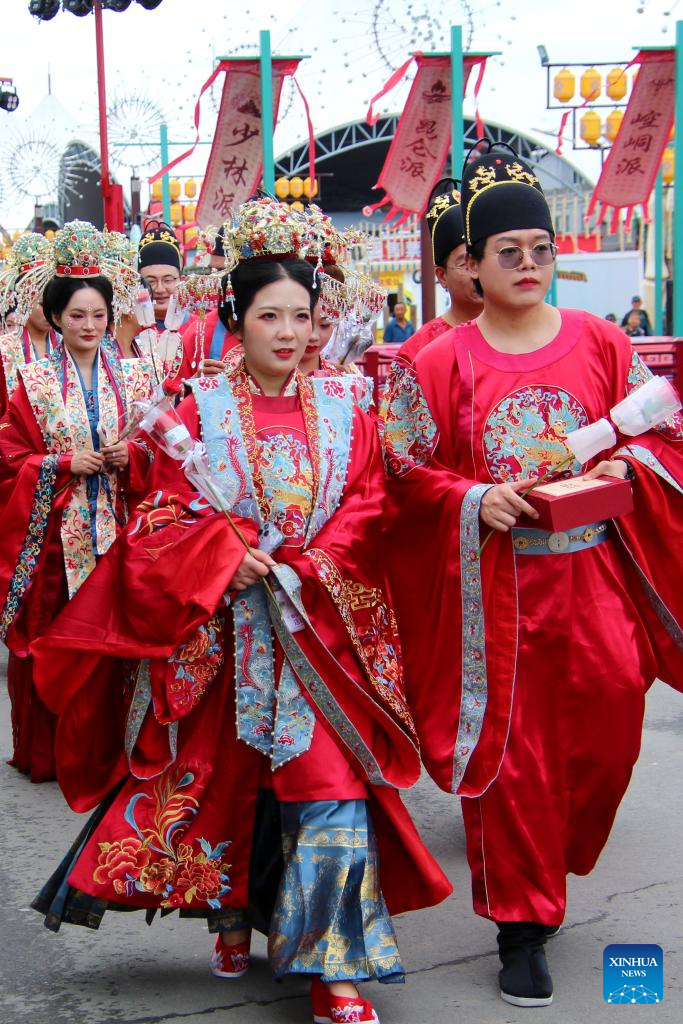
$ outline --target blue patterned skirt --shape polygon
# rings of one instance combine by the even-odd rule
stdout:
[[[404,977],[393,926],[380,888],[377,845],[367,800],[351,800],[280,803],[284,868],[269,931],[268,953],[276,977],[294,973],[319,974],[326,981],[360,981],[372,978],[385,982],[403,981]]]

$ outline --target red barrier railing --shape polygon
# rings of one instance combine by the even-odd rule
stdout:
[[[379,399],[379,391],[385,382],[392,362],[396,357],[401,348],[400,344],[385,343],[380,345],[373,345],[366,351],[362,359],[358,363],[366,376],[374,378],[374,401],[377,406]]]
[[[643,361],[654,374],[666,376],[673,381],[679,391],[683,396],[683,338],[661,337],[650,337],[644,338],[632,339],[632,346],[641,357]]]

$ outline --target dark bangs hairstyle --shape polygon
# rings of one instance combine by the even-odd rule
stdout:
[[[234,314],[232,303],[224,299],[228,275],[224,276],[222,280],[223,299],[218,308],[218,314],[222,324],[229,330],[241,324],[257,293],[263,288],[280,280],[288,278],[303,286],[309,294],[311,314],[319,298],[319,288],[314,288],[314,269],[306,260],[290,259],[277,260],[255,258],[240,263],[230,275],[234,298]]]
[[[42,299],[44,316],[55,330],[60,331],[59,325],[54,321],[54,316],[61,317],[72,297],[76,292],[85,288],[92,288],[102,296],[106,304],[109,325],[113,324],[113,288],[111,282],[103,276],[89,278],[78,278],[54,277],[45,288]]]

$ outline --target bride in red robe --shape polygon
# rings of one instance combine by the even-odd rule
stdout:
[[[57,738],[58,777],[68,802],[80,812],[101,804],[35,905],[55,931],[63,920],[97,927],[106,907],[159,909],[207,917],[210,929],[219,934],[210,966],[221,978],[236,979],[249,967],[249,929],[259,927],[269,935],[269,958],[277,976],[300,973],[311,975],[314,1019],[378,1020],[369,1002],[360,998],[354,983],[365,979],[402,980],[402,967],[389,914],[434,904],[452,888],[423,845],[397,792],[419,778],[419,757],[412,719],[403,697],[401,663],[394,621],[376,558],[383,491],[383,468],[374,423],[357,407],[342,380],[310,379],[295,370],[309,336],[314,298],[312,267],[301,260],[243,260],[232,276],[237,319],[232,326],[244,345],[245,359],[221,377],[199,377],[177,412],[192,438],[202,437],[216,484],[229,494],[234,527],[193,490],[174,460],[158,451],[150,481],[151,492],[121,538],[45,637],[34,646],[42,697],[60,717]]]
[[[549,533],[534,527],[535,511],[519,493],[567,456],[566,434],[600,418],[650,375],[622,332],[590,314],[545,305],[554,262],[553,225],[536,176],[508,152],[495,150],[466,166],[463,185],[470,273],[483,290],[484,311],[478,319],[442,335],[416,356],[414,366],[396,366],[383,412],[394,516],[388,535],[390,579],[405,659],[407,692],[420,734],[425,765],[440,787],[461,795],[476,912],[499,923],[502,998],[518,1005],[546,1005],[553,997],[543,944],[565,917],[565,874],[591,872],[607,839],[639,752],[646,691],[656,677],[683,690],[682,593],[679,583],[683,542],[683,424],[680,413],[656,429],[620,444],[596,464],[570,466],[569,475],[632,477],[635,511],[614,520],[597,519],[567,532]]]
[[[133,411],[133,401],[147,396],[151,386],[150,368],[143,360],[119,360],[105,334],[114,317],[112,284],[93,261],[93,248],[104,253],[102,238],[92,226],[76,222],[65,227],[55,238],[56,270],[43,295],[43,310],[53,329],[61,331],[64,341],[46,357],[26,364],[18,370],[18,384],[0,428],[0,636],[10,649],[8,673],[14,743],[13,765],[37,783],[55,778],[54,743],[55,718],[35,692],[29,647],[78,588],[113,541],[126,517],[126,495],[141,490],[149,462],[143,449],[123,443],[106,446],[104,436],[114,441]]]

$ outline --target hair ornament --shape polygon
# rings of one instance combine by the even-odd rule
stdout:
[[[41,233],[29,232],[19,237],[10,250],[6,258],[5,265],[0,272],[0,318],[4,319],[13,308],[17,322],[24,326],[28,320],[35,302],[41,297],[46,285],[54,274],[54,257],[51,244]]]

